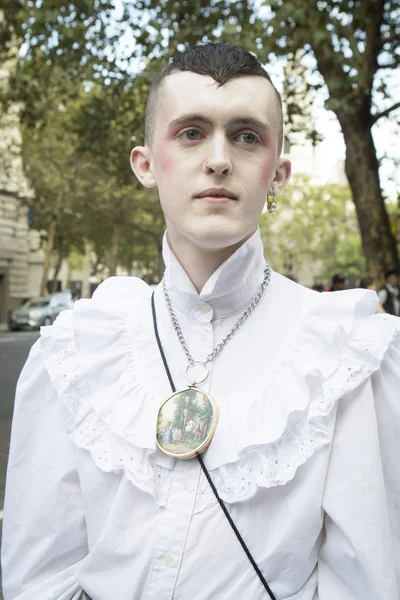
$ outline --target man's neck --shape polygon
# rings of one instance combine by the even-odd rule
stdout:
[[[203,249],[188,242],[186,243],[181,241],[178,243],[168,235],[168,241],[171,249],[193,284],[198,293],[200,293],[205,284],[215,271],[243,244],[243,241],[235,245],[219,249]]]

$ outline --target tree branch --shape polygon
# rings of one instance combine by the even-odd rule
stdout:
[[[357,44],[357,40],[354,34],[353,27],[344,24],[337,18],[332,18],[331,16],[331,20],[334,25],[337,34],[339,39],[343,38],[347,40],[353,55],[353,61],[355,66],[359,69],[360,59],[360,52]]]
[[[378,57],[381,51],[382,37],[381,29],[384,16],[384,0],[376,0],[372,2],[365,3],[365,23],[366,41],[365,56],[367,69],[366,73],[368,77],[368,89],[372,89],[374,75],[375,75],[378,65]]]
[[[390,107],[383,111],[379,113],[372,115],[372,124],[374,124],[380,119],[387,116],[392,112],[400,108],[400,102],[397,102]]]

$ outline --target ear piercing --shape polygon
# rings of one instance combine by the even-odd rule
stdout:
[[[268,194],[267,197],[267,209],[269,213],[271,213],[275,211],[277,207],[277,204],[275,200],[275,196],[273,194],[271,195]]]

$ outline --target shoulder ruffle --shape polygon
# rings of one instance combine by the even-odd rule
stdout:
[[[299,323],[297,332],[284,357],[257,385],[244,409],[238,398],[232,397],[221,407],[217,435],[224,443],[212,444],[204,459],[222,498],[229,503],[244,500],[255,494],[258,488],[285,484],[294,477],[298,468],[320,448],[330,442],[328,420],[339,399],[356,387],[377,370],[391,342],[400,344],[396,319],[386,315],[372,316],[376,303],[376,294],[354,289],[347,292],[306,295],[311,307]],[[155,344],[149,307],[151,291],[141,280],[134,278],[111,278],[101,285],[92,299],[77,302],[73,310],[62,313],[53,326],[41,329],[41,345],[44,362],[60,399],[68,409],[74,422],[69,432],[77,446],[90,452],[95,463],[101,470],[121,472],[137,487],[151,494],[160,505],[165,505],[169,493],[170,473],[175,461],[156,450],[155,437],[158,403],[141,379],[141,360],[159,367],[158,349]]]
[[[102,470],[108,472],[123,472],[134,485],[154,496],[160,505],[164,505],[168,496],[170,478],[169,471],[175,462],[160,453],[157,463],[151,458],[155,453],[155,427],[158,409],[156,402],[143,388],[138,379],[132,351],[132,345],[145,345],[148,340],[147,314],[143,314],[144,297],[150,298],[150,288],[138,278],[110,278],[99,287],[91,300],[81,300],[76,303],[73,310],[62,312],[51,327],[41,328],[41,349],[45,366],[60,399],[69,411],[73,422],[69,432],[78,447],[89,451],[96,465]],[[149,431],[149,423],[154,425],[153,430]]]
[[[318,294],[317,300],[304,317],[285,356],[264,379],[263,391],[250,395],[247,413],[243,414],[243,406],[235,402],[230,407],[230,415],[220,419],[219,430],[222,439],[230,440],[234,431],[235,437],[228,461],[223,464],[213,464],[213,456],[207,464],[217,485],[220,496],[228,502],[242,501],[254,495],[259,487],[269,487],[286,484],[294,477],[297,471],[317,450],[330,443],[329,418],[341,398],[356,388],[379,368],[390,344],[397,346],[400,362],[400,319],[387,315],[374,315],[377,302],[376,293],[360,290],[351,290],[346,292]]]

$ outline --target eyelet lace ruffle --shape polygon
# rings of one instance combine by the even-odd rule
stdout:
[[[245,414],[239,400],[230,397],[229,405],[221,407],[218,435],[230,441],[230,447],[225,451],[214,452],[212,444],[207,453],[206,462],[221,497],[228,502],[242,501],[254,495],[259,487],[282,485],[293,479],[297,470],[320,448],[330,442],[328,419],[340,398],[358,386],[378,369],[390,343],[400,344],[400,335],[396,319],[387,315],[372,315],[376,296],[368,292],[355,290],[345,293],[313,296],[314,300],[283,360],[262,380],[262,386],[254,389]],[[41,343],[44,363],[61,400],[68,409],[74,422],[69,432],[78,447],[88,450],[97,466],[104,471],[123,472],[134,485],[152,495],[161,506],[166,504],[174,460],[155,450],[155,426],[159,406],[138,377],[136,359],[138,351],[156,363],[159,359],[152,335],[149,309],[150,289],[139,280],[132,278],[106,280],[92,300],[79,301],[72,311],[63,312],[51,328],[42,328]],[[273,430],[265,425],[273,421],[278,424]]]
[[[128,338],[128,326],[120,307],[127,305],[126,289],[121,289],[118,297],[112,305],[114,313],[110,332],[109,306],[106,315],[102,313],[102,301],[96,302],[98,310],[93,307],[96,317],[86,319],[86,314],[91,315],[92,311],[87,312],[89,300],[80,301],[80,306],[75,305],[74,311],[65,311],[60,314],[53,326],[41,329],[41,347],[45,366],[60,399],[69,411],[73,421],[69,433],[78,447],[89,451],[96,465],[105,472],[122,472],[138,488],[151,494],[161,506],[166,504],[170,481],[169,471],[175,462],[162,454],[158,465],[150,458],[155,452],[155,427],[158,409],[154,400],[146,394],[136,380],[131,358],[131,350]],[[99,339],[103,352],[96,352],[100,347],[93,346],[93,354],[80,355],[74,334],[74,322],[81,311],[85,316],[86,335]],[[101,387],[101,365],[104,360],[104,341],[108,339],[108,361],[116,361],[118,369],[114,370],[116,375],[105,387]],[[127,414],[136,422],[136,445],[124,438],[124,427],[127,423]],[[145,405],[149,420],[145,429],[148,433],[143,441],[141,433],[142,410]],[[91,361],[96,364],[97,379],[85,377],[84,372],[91,371]],[[135,301],[136,290],[129,287],[129,302]],[[124,403],[128,398],[130,411],[126,413]],[[148,423],[154,423],[154,431],[148,431]],[[138,419],[132,412],[136,405]],[[146,441],[154,442],[146,447]],[[98,321],[100,315],[106,319]]]
[[[393,317],[376,316],[360,319],[349,334],[337,357],[337,361],[331,372],[320,370],[317,366],[306,369],[302,376],[307,383],[308,393],[304,399],[307,401],[305,409],[300,412],[288,409],[286,427],[278,437],[266,444],[255,438],[255,443],[245,445],[238,440],[237,460],[210,471],[221,497],[228,502],[243,501],[256,493],[258,487],[268,487],[287,484],[294,477],[298,468],[313,456],[315,452],[331,441],[328,425],[329,419],[339,400],[357,387],[379,368],[385,352],[392,341],[398,345],[400,358],[400,332],[395,327]],[[285,363],[280,364],[266,381],[265,392],[259,397],[259,416],[263,411],[262,406],[267,404],[268,399],[275,396],[283,402],[301,389],[296,384],[294,355],[296,348],[301,347],[302,332],[287,356]],[[246,429],[246,424],[242,417],[240,424],[241,429]],[[314,357],[318,356],[318,348]]]
[[[387,315],[373,315],[377,295],[360,290],[352,290],[340,296],[330,293],[319,295],[316,303],[307,314],[285,356],[265,378],[262,392],[253,391],[253,400],[249,400],[247,414],[243,414],[243,407],[236,402],[230,405],[230,419],[220,416],[219,433],[223,439],[230,439],[235,434],[234,444],[237,451],[226,464],[215,466],[208,460],[208,466],[221,498],[228,502],[242,501],[254,495],[259,487],[268,487],[285,484],[293,478],[298,468],[308,460],[319,449],[331,441],[328,425],[329,418],[341,398],[356,388],[378,369],[390,344],[396,344],[400,356],[400,319]],[[268,444],[265,436],[266,426],[269,421],[280,423],[269,435]]]

